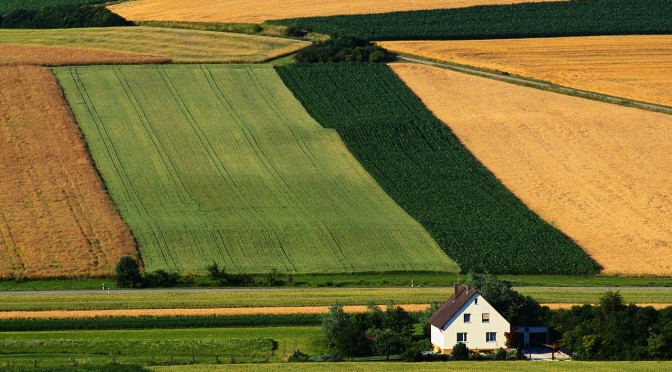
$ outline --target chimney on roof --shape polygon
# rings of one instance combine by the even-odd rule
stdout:
[[[456,282],[454,285],[454,298],[456,299],[458,296],[458,290],[459,286]]]

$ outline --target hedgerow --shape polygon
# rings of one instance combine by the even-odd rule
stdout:
[[[648,34],[668,34],[672,32],[672,1],[666,0],[577,0],[569,2],[559,2],[525,3],[509,5],[480,6],[452,9],[398,12],[378,14],[299,18],[271,21],[269,23],[295,26],[320,33],[356,36],[368,40],[425,40],[448,39],[479,39],[572,36]]]
[[[111,12],[107,8],[99,6],[83,5],[67,5],[58,7],[44,7],[37,9],[17,9],[2,15],[0,27],[4,28],[27,29],[47,29],[66,28],[99,27],[128,26],[133,24],[120,16]]]
[[[286,65],[277,69],[284,81],[311,114],[324,126],[336,129],[352,153],[393,199],[426,228],[448,255],[459,263],[463,271],[518,274],[581,274],[596,273],[599,267],[569,238],[539,218],[506,189],[468,152],[447,127],[430,113],[421,102],[386,65],[372,64]]]

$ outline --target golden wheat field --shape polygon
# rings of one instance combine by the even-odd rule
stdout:
[[[190,0],[139,0],[112,5],[107,8],[129,20],[138,21],[154,20],[159,21],[223,22],[230,23],[261,23],[267,20],[288,18],[353,14],[381,13],[398,11],[455,8],[480,5],[509,4],[527,2],[542,2],[559,0],[398,0],[346,0],[330,1],[308,0],[297,0],[291,1],[291,7],[286,0],[216,0],[197,2]]]
[[[411,64],[394,64],[392,68],[438,118],[445,122],[469,150],[510,190],[535,212],[574,240],[604,268],[603,274],[650,275],[672,276],[672,190],[669,183],[672,178],[672,116],[547,92],[438,68]]]
[[[87,153],[83,139],[64,99],[54,76],[45,68],[24,66],[14,67],[0,67],[0,278],[17,277],[70,277],[86,275],[95,276],[110,275],[121,255],[136,255],[133,238],[109,199]]]
[[[171,59],[154,57],[137,54],[99,50],[59,47],[0,44],[0,65],[26,65],[49,66],[83,65],[100,64],[129,64],[152,63],[168,63]]]
[[[262,62],[289,54],[307,46],[307,42],[270,37],[217,32],[151,27],[107,27],[109,28],[58,29],[39,30],[29,29],[0,29],[0,45],[5,44],[43,46],[70,47],[140,54],[162,59],[169,59],[174,62],[195,63],[199,62],[210,63],[249,63]]]
[[[407,41],[379,42],[381,46],[395,51],[434,59],[506,72],[511,74],[543,80],[569,87],[640,101],[672,106],[672,95],[670,91],[672,84],[672,36],[667,35],[659,36],[610,36],[468,41]]]
[[[10,311],[0,312],[0,319],[54,319],[77,318],[135,317],[146,316],[160,317],[181,316],[225,316],[248,315],[276,315],[299,314],[326,314],[329,310],[330,306],[298,306],[294,307],[251,307],[229,308],[187,309],[130,309],[108,310],[68,310],[46,311]],[[410,312],[421,312],[426,310],[429,305],[425,304],[404,304],[399,306]],[[347,305],[342,308],[346,313],[362,313],[367,311],[368,307],[364,305]],[[385,305],[379,305],[380,309],[385,309]]]

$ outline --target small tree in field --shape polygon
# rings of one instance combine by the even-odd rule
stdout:
[[[140,272],[140,268],[138,264],[133,257],[129,256],[122,256],[118,263],[116,267],[116,282],[118,287],[138,287],[142,282],[142,277]]]

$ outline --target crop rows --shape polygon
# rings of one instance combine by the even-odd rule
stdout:
[[[444,124],[434,117],[386,65],[371,65],[339,64],[333,65],[303,66],[299,65],[279,67],[278,71],[286,83],[313,116],[326,127],[336,129],[352,152],[393,199],[428,230],[449,256],[457,261],[464,271],[528,274],[563,274],[596,273],[598,266],[570,239],[540,219],[507,190],[469,153]]]
[[[456,271],[456,265],[447,258],[425,230],[394,203],[354,159],[334,131],[322,128],[301,107],[270,66],[188,66],[79,67],[57,69],[57,74],[82,128],[97,166],[122,214],[135,234],[146,269],[203,273],[207,265],[217,261],[228,273],[266,273],[273,269],[286,273],[383,271]]]
[[[274,24],[295,25],[320,33],[358,36],[369,40],[427,40],[450,39],[481,39],[605,35],[651,34],[668,34],[672,32],[672,2],[665,0],[593,0],[585,1],[530,3],[508,5],[480,6],[456,9],[412,11],[377,14],[285,19],[269,22]]]

